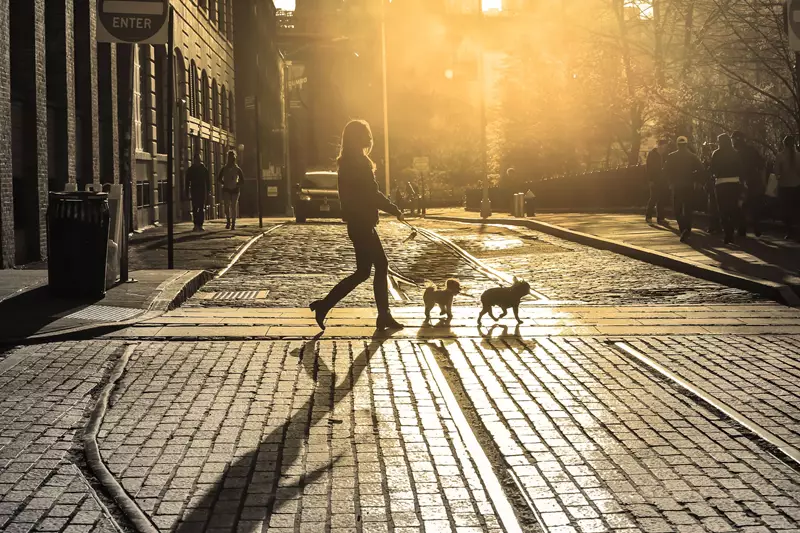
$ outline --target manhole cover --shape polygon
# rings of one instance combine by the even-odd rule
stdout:
[[[142,313],[142,310],[133,308],[125,308],[112,306],[96,305],[91,305],[87,307],[64,317],[64,318],[91,321],[118,322],[130,319]]]
[[[244,300],[249,300],[266,299],[270,291],[264,290],[259,291],[226,291],[201,293],[199,297],[206,300],[219,301]]]

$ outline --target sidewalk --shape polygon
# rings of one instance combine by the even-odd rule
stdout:
[[[85,330],[106,326],[112,328],[125,326],[135,321],[155,316],[181,303],[209,279],[210,274],[201,270],[140,270],[131,272],[131,276],[136,282],[117,285],[109,290],[102,299],[59,299],[51,297],[47,284],[47,271],[0,270],[0,316],[11,318],[0,322],[0,344],[9,344],[75,334]]]
[[[120,284],[110,289],[102,299],[90,300],[64,300],[51,298],[48,291],[46,263],[39,263],[12,270],[0,270],[0,315],[15,318],[0,322],[0,343],[7,344],[74,334],[89,329],[122,327],[133,322],[153,317],[182,303],[195,292],[211,277],[211,273],[227,265],[238,249],[264,230],[259,228],[257,219],[242,219],[235,231],[226,230],[224,221],[209,221],[204,233],[193,232],[192,222],[175,224],[175,270],[167,270],[166,227],[152,227],[130,238],[130,275],[137,283]],[[264,228],[282,220],[270,219],[265,221]]]
[[[666,227],[646,223],[643,216],[630,214],[594,214],[576,213],[540,214],[534,218],[516,218],[500,212],[492,216],[487,223],[522,225],[529,228],[587,245],[609,250],[706,279],[756,292],[790,305],[800,305],[800,244],[786,240],[774,234],[766,234],[758,239],[752,236],[738,239],[734,245],[725,246],[720,236],[713,236],[697,229],[688,243],[681,243],[678,238],[676,225],[673,221]],[[460,209],[429,210],[428,217],[473,222],[480,220],[480,214]]]

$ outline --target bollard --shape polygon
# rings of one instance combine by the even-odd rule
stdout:
[[[491,206],[491,201],[489,197],[489,192],[488,187],[489,186],[485,185],[483,191],[483,197],[481,203],[481,219],[488,219],[492,215]]]

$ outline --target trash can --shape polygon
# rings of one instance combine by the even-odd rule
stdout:
[[[48,272],[48,284],[51,292],[54,296],[73,298],[87,298],[102,297],[106,290],[107,253],[110,228],[110,214],[107,192],[51,192],[49,196],[49,204],[47,212]]]

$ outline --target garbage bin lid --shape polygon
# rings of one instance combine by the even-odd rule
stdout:
[[[98,200],[107,199],[110,193],[104,192],[80,191],[66,192],[51,191],[49,194],[51,199],[62,200]]]

